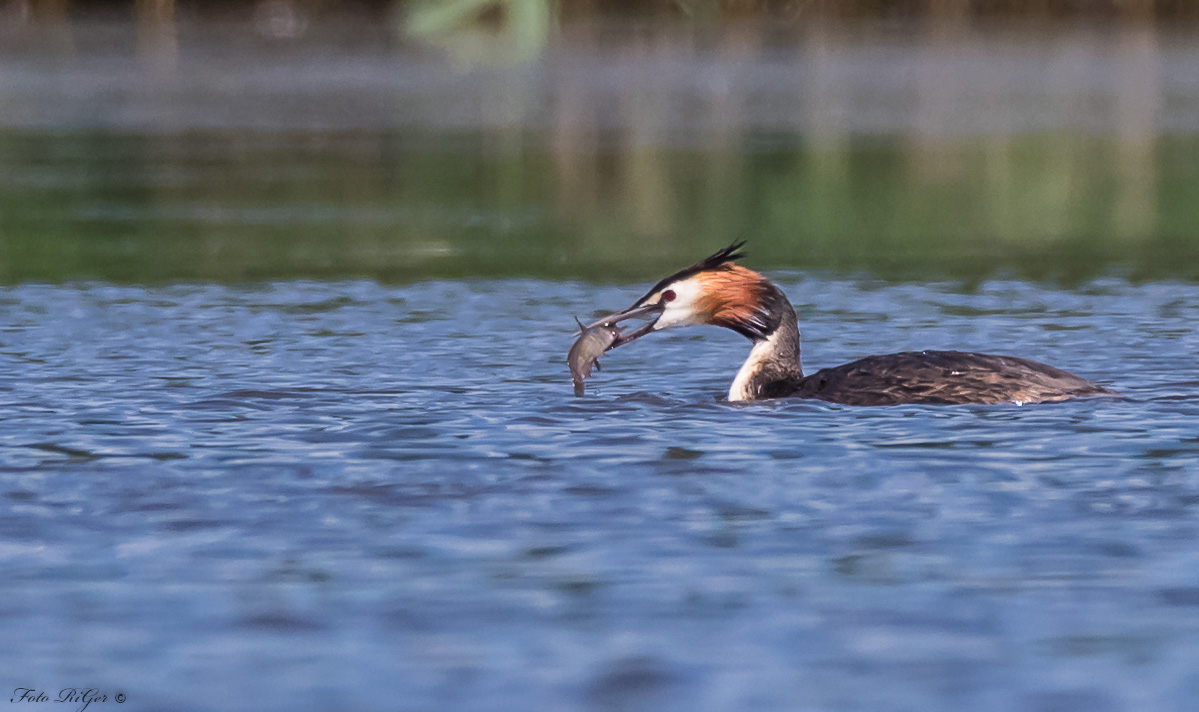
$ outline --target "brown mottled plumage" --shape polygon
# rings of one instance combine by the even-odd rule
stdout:
[[[763,383],[763,390],[767,392],[782,387],[788,395],[851,405],[1006,403],[1024,404],[1062,401],[1080,397],[1113,396],[1117,394],[1063,370],[1020,357],[949,351],[923,351],[871,356],[840,366],[820,370],[808,376],[782,383]]]
[[[730,401],[799,397],[850,405],[1043,403],[1083,397],[1116,396],[1120,395],[1063,370],[1020,357],[949,351],[923,351],[871,356],[804,376],[800,360],[800,337],[795,312],[781,289],[757,273],[735,264],[742,243],[737,243],[659,282],[630,309],[610,316],[612,323],[636,315],[657,314],[653,322],[613,344],[613,348],[628,343],[651,330],[710,323],[737,331],[754,342],[750,355],[729,390]]]

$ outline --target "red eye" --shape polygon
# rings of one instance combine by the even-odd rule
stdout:
[[[667,290],[662,293],[661,298],[661,302],[672,302],[676,297],[676,293],[672,290]]]

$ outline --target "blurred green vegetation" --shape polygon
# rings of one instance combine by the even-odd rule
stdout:
[[[169,135],[0,130],[0,162],[7,168],[0,196],[0,281],[98,279],[139,282],[355,277],[401,280],[447,277],[523,276],[601,280],[646,279],[735,239],[748,238],[753,266],[867,271],[891,278],[978,278],[1006,271],[1027,277],[1071,281],[1115,270],[1134,278],[1199,279],[1199,138],[1165,138],[1130,171],[1127,148],[1110,139],[1057,134],[913,146],[902,138],[853,139],[834,147],[809,145],[788,134],[754,134],[718,151],[655,149],[573,152],[566,161],[531,134],[503,144],[484,134],[193,132]]]
[[[1005,31],[975,31],[969,20],[1008,10],[1042,18],[1088,9],[1102,18],[1176,17],[1192,6],[1162,1],[831,2],[430,0],[365,5],[393,13],[387,23],[347,23],[326,42],[312,18],[344,7],[336,1],[270,0],[243,5],[165,0],[98,3],[62,0],[0,0],[0,41],[0,264],[0,281],[99,279],[129,282],[367,277],[385,280],[511,276],[604,280],[647,279],[737,239],[748,239],[754,266],[865,271],[892,278],[980,277],[1000,273],[1067,281],[1115,271],[1136,278],[1199,279],[1199,136],[1180,108],[1195,100],[1178,78],[1194,53],[1178,52],[1179,38],[1146,22],[1063,33],[1053,26],[1013,40]],[[83,7],[133,8],[148,22],[123,35],[77,23],[64,31],[40,32],[39,17],[73,21]],[[568,20],[654,12],[674,18],[750,18],[713,32],[640,21],[601,25]],[[820,17],[933,17],[932,31],[859,32],[860,25],[821,22]],[[176,16],[205,7],[252,7],[253,18],[230,24],[175,21]],[[759,16],[794,18],[805,18],[782,33],[752,20]],[[93,93],[93,62],[119,77]],[[912,70],[878,82],[872,75],[901,60]],[[1006,73],[987,74],[987,58],[1010,64]],[[770,81],[791,82],[780,92],[767,91]]]
[[[1193,16],[1199,11],[1191,0],[259,0],[265,2],[291,4],[310,12],[358,12],[418,5],[430,14],[451,16],[469,11],[500,13],[508,11],[522,12],[522,5],[540,4],[570,16],[601,14],[681,14],[687,16],[738,17],[803,13],[842,17],[890,17],[940,15],[1007,16],[1018,15],[1048,17],[1088,15],[1110,16],[1149,13],[1164,17]],[[132,8],[142,11],[159,11],[166,8],[190,12],[209,9],[243,9],[256,3],[245,0],[6,0],[44,18],[78,12]]]

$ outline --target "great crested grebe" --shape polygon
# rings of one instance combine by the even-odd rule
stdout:
[[[804,376],[800,360],[800,336],[795,313],[783,291],[759,274],[734,263],[744,242],[738,242],[658,282],[629,309],[606,316],[583,329],[584,336],[601,326],[614,332],[607,349],[625,345],[654,330],[708,324],[732,329],[754,342],[748,358],[737,374],[728,392],[729,401],[746,401],[784,397],[808,398],[849,405],[1042,403],[1085,397],[1120,395],[1063,370],[1019,357],[948,351],[923,351],[871,356]],[[648,315],[652,320],[626,333],[620,333],[616,323]]]

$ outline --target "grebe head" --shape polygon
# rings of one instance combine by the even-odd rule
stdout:
[[[708,324],[729,328],[755,341],[765,340],[777,329],[783,318],[783,311],[790,312],[790,305],[780,290],[759,274],[734,263],[744,254],[739,251],[745,242],[737,242],[700,261],[661,280],[627,310],[606,316],[593,324],[611,324],[641,316],[654,316],[650,322],[620,336],[613,347],[625,344],[651,331],[686,326]]]

